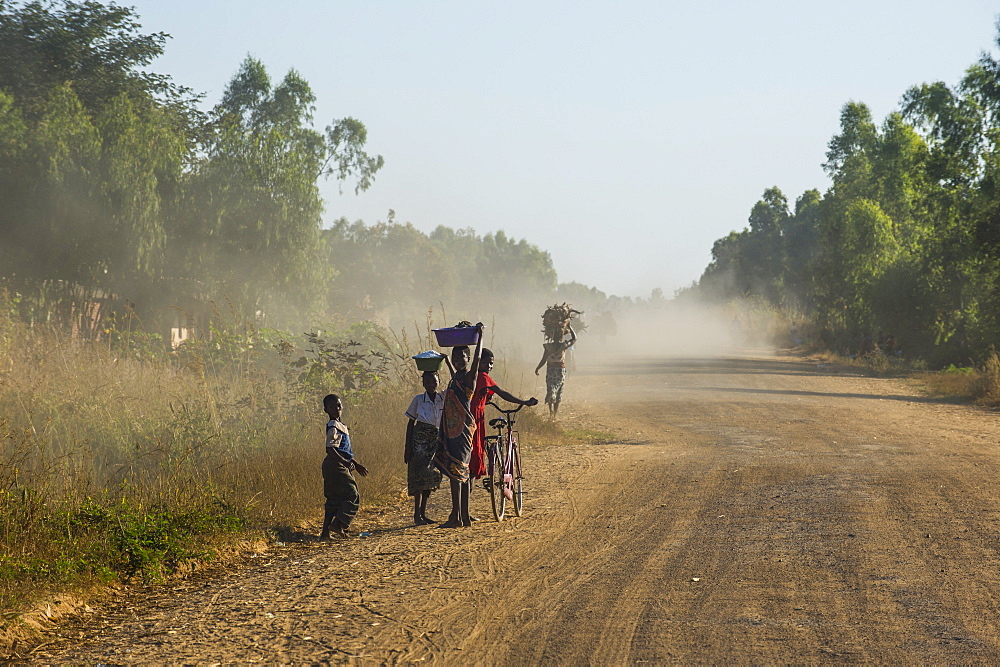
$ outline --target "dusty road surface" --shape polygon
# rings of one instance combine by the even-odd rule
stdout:
[[[1000,657],[1000,415],[921,398],[902,381],[864,378],[805,359],[751,353],[720,359],[636,360],[628,363],[583,365],[569,380],[564,421],[572,427],[613,434],[607,443],[568,447],[531,447],[526,455],[528,497],[525,517],[497,524],[490,519],[483,491],[473,497],[482,520],[469,529],[410,528],[405,515],[365,518],[360,526],[373,536],[325,545],[302,543],[276,548],[247,566],[207,581],[183,583],[104,611],[32,653],[34,662],[107,664],[157,662],[200,664],[264,662],[558,664],[616,664],[682,662],[816,662],[997,663]],[[446,499],[441,492],[432,499],[440,516]]]

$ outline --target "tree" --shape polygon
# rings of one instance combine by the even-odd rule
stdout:
[[[31,117],[39,115],[45,102],[57,87],[70,82],[85,110],[97,111],[123,93],[136,100],[149,98],[162,100],[187,114],[197,115],[193,106],[194,98],[189,89],[174,85],[168,77],[141,70],[163,53],[163,47],[169,36],[163,33],[142,34],[134,8],[103,4],[95,1],[29,2],[19,7],[9,0],[0,0],[0,89],[13,96]]]
[[[38,119],[24,135],[24,147],[20,158],[5,164],[1,177],[11,198],[3,204],[4,215],[0,220],[0,235],[9,246],[18,249],[16,261],[7,271],[33,277],[90,285],[103,278],[108,265],[98,235],[92,233],[102,225],[99,170],[101,145],[99,133],[72,89],[65,84],[56,88],[38,108]]]
[[[877,140],[877,130],[868,107],[859,102],[848,102],[842,109],[840,118],[841,132],[832,138],[829,143],[823,167],[833,181],[834,192],[841,197],[874,197],[874,184],[872,180],[872,160]]]
[[[359,190],[368,187],[382,163],[381,156],[369,157],[363,152],[364,126],[353,120],[334,122],[324,135],[312,128],[315,97],[306,81],[293,69],[274,88],[263,64],[248,56],[230,82],[212,116],[211,133],[205,147],[205,158],[195,166],[190,193],[190,223],[177,226],[174,241],[185,248],[184,273],[203,277],[205,292],[223,291],[250,312],[260,311],[266,304],[274,314],[283,306],[306,307],[318,298],[312,286],[324,277],[324,266],[319,260],[319,234],[323,204],[315,181],[323,174],[335,174],[338,179],[357,178]]]
[[[786,301],[798,310],[810,304],[813,288],[813,280],[816,259],[819,253],[819,227],[822,210],[822,196],[817,189],[805,191],[796,201],[794,214],[788,217],[784,224],[783,244],[785,260],[785,272],[783,287]]]
[[[728,236],[715,240],[712,249],[712,260],[699,280],[700,289],[706,292],[709,296],[722,300],[750,295],[751,289],[750,281],[752,270],[744,256],[745,240],[749,233],[745,230],[741,232],[731,231]]]
[[[323,232],[323,258],[331,266],[336,267],[337,276],[330,284],[327,311],[359,317],[371,317],[373,312],[399,311],[401,305],[408,304],[416,311],[422,311],[441,302],[451,302],[455,292],[455,285],[447,279],[446,262],[439,249],[421,232],[409,223],[398,224],[391,210],[387,221],[368,226],[360,222],[351,224],[345,219],[338,220],[332,228]]]
[[[766,189],[761,199],[754,205],[749,217],[749,233],[745,241],[744,259],[753,266],[745,267],[752,272],[753,292],[764,297],[773,303],[782,301],[784,272],[786,263],[783,237],[789,216],[787,199],[778,187]]]

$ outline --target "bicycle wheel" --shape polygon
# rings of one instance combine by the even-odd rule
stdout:
[[[521,459],[517,442],[516,435],[512,435],[511,461],[509,468],[512,473],[512,486],[514,514],[518,517],[522,516],[523,498],[523,493]]]
[[[494,517],[497,521],[502,521],[504,516],[505,508],[505,500],[502,487],[503,483],[503,458],[500,454],[502,449],[498,441],[494,441],[489,447],[488,452],[488,469],[489,489],[491,497],[491,504]]]

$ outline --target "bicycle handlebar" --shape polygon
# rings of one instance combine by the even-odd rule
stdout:
[[[516,413],[521,410],[524,406],[524,404],[519,404],[516,409],[510,410],[505,410],[498,405],[492,401],[488,401],[488,405],[492,406],[500,412],[508,415]]]

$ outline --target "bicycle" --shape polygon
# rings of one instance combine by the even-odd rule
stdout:
[[[487,450],[487,474],[482,483],[490,493],[493,515],[498,522],[503,520],[508,502],[512,501],[515,516],[521,517],[523,505],[523,479],[520,455],[517,438],[517,431],[513,430],[515,423],[514,415],[525,406],[521,405],[511,410],[504,410],[491,400],[489,404],[505,416],[489,420],[489,426],[497,430],[497,435],[486,436],[484,440]]]

